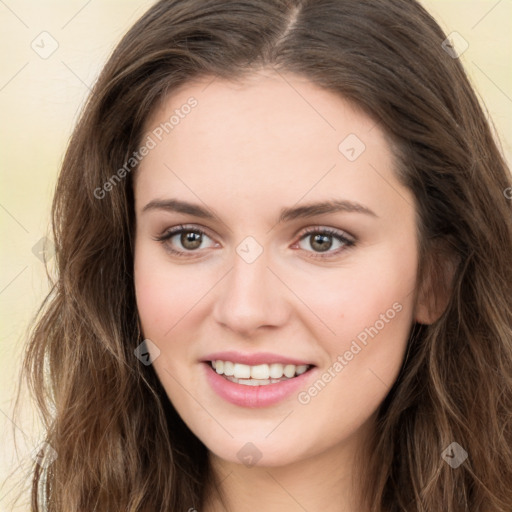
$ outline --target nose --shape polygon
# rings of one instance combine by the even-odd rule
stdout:
[[[228,329],[244,337],[249,337],[262,327],[275,328],[286,323],[289,317],[290,309],[286,297],[286,288],[273,271],[269,269],[265,251],[252,263],[247,262],[236,253],[233,262],[233,268],[218,286],[213,315],[216,322]]]

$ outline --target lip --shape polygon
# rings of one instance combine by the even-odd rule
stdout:
[[[279,363],[284,365],[288,364],[292,364],[297,366],[302,365],[310,365],[315,366],[312,362],[304,361],[280,355],[267,352],[263,352],[250,354],[233,351],[226,351],[222,352],[218,352],[210,354],[201,359],[201,362],[208,362],[218,360],[227,361],[244,364],[252,366],[263,364]]]
[[[313,367],[301,375],[277,383],[258,386],[251,386],[235,383],[228,380],[218,373],[211,367],[210,363],[205,361],[200,364],[204,367],[205,376],[211,387],[219,396],[228,402],[241,407],[252,408],[260,408],[273,405],[282,401],[306,386],[306,381],[310,379],[316,372],[317,368]]]

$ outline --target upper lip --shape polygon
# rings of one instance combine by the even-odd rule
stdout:
[[[289,364],[298,366],[303,365],[313,365],[313,363],[286,356],[268,352],[250,353],[245,353],[233,351],[223,351],[209,354],[200,360],[205,362],[218,360],[227,361],[244,364],[251,366],[263,364],[279,363],[284,365]]]

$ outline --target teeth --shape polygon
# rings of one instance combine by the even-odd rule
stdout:
[[[296,374],[299,375],[306,372],[308,370],[309,366],[310,365],[300,365],[296,367]]]
[[[257,379],[237,379],[233,377],[227,376],[226,379],[232,382],[249,386],[258,386],[272,384],[280,382],[284,380],[289,380],[285,377],[278,379],[267,379],[263,380]]]
[[[256,365],[252,366],[228,361],[217,360],[211,362],[212,366],[218,374],[235,379],[249,379],[256,384],[247,384],[250,385],[260,385],[259,381],[265,384],[269,383],[269,379],[274,380],[285,378],[292,378],[305,372],[309,369],[309,365],[297,365],[289,364],[285,365],[278,363]]]
[[[269,370],[269,366],[266,364],[263,364],[259,365],[250,367],[250,377],[253,379],[266,380],[270,377]]]
[[[295,365],[286,365],[284,368],[284,375],[289,378],[294,377],[296,368]]]
[[[271,378],[278,378],[282,377],[284,372],[283,369],[283,365],[278,363],[274,363],[269,366],[269,373]]]
[[[234,374],[234,365],[233,363],[229,361],[225,361],[223,367],[223,371],[224,375],[229,376],[233,376]]]
[[[238,363],[234,363],[234,369],[233,376],[236,378],[242,378],[247,379],[251,378],[251,367],[248,365]]]

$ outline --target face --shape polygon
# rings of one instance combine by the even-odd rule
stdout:
[[[376,411],[396,379],[404,357],[408,336],[417,311],[414,301],[418,252],[413,195],[396,180],[394,158],[382,130],[375,122],[341,98],[296,75],[257,74],[240,84],[211,78],[190,83],[175,91],[146,123],[146,148],[134,184],[136,217],[135,278],[137,304],[144,337],[152,342],[153,366],[172,404],[191,430],[213,454],[226,461],[272,466],[296,462],[349,444],[371,425]]]

